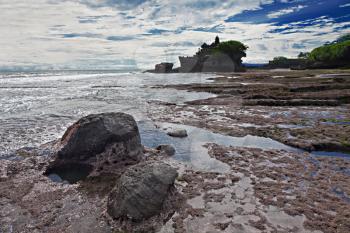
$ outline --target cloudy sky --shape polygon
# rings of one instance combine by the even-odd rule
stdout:
[[[211,42],[217,34],[222,40],[239,40],[249,46],[248,55],[244,62],[255,63],[265,62],[276,56],[295,56],[301,51],[307,51],[350,31],[350,0],[203,0],[38,0],[0,0],[0,68],[15,68],[20,67],[42,69],[98,69],[151,68],[155,63],[164,61],[177,62],[178,55],[192,55],[203,42]]]

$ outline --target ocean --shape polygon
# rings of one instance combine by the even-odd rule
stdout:
[[[16,149],[23,147],[34,147],[61,137],[68,126],[80,118],[89,114],[105,112],[125,112],[133,115],[137,121],[147,121],[148,101],[157,100],[180,104],[188,101],[215,96],[208,93],[199,93],[153,87],[157,85],[210,82],[209,78],[214,78],[215,74],[157,74],[134,72],[102,71],[47,71],[45,72],[14,72],[0,73],[0,156],[5,155]]]

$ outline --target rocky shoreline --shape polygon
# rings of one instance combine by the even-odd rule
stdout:
[[[104,113],[84,117],[69,127],[61,139],[38,148],[20,149],[13,155],[11,160],[1,160],[0,167],[1,175],[0,180],[1,232],[114,232],[118,231],[137,232],[146,232],[155,231],[168,215],[176,210],[182,197],[176,190],[173,185],[178,174],[176,169],[162,161],[161,156],[154,157],[162,152],[157,150],[148,150],[141,145],[138,127],[132,116],[122,113]]]
[[[350,143],[350,111],[349,106],[350,92],[350,73],[346,70],[333,70],[291,71],[278,70],[274,71],[254,71],[243,73],[222,74],[211,83],[181,85],[159,86],[155,88],[173,88],[192,91],[204,91],[216,94],[218,97],[202,100],[192,101],[180,106],[166,103],[157,103],[155,108],[150,110],[153,121],[169,122],[194,126],[207,129],[214,132],[235,137],[242,137],[248,135],[267,137],[296,148],[300,148],[300,152],[293,152],[219,146],[215,144],[207,145],[211,156],[231,166],[230,175],[239,173],[241,178],[249,180],[249,187],[252,193],[246,194],[251,200],[243,205],[254,203],[252,209],[254,221],[249,221],[249,212],[243,214],[244,218],[238,218],[241,211],[228,213],[212,209],[213,201],[202,200],[204,213],[212,212],[212,219],[223,214],[228,214],[228,218],[218,223],[223,232],[348,232],[350,228],[345,219],[349,218],[350,190],[347,183],[350,173],[349,159]],[[225,185],[217,191],[212,189],[208,192],[219,196],[218,202],[222,209],[234,208],[237,202],[231,203],[227,197],[238,191],[240,186],[233,184],[234,188],[228,191]],[[192,217],[205,221],[207,215],[203,214],[199,217]],[[210,230],[219,232],[213,221]],[[191,232],[187,229],[183,232]]]
[[[192,91],[205,91],[218,95],[213,98],[188,102],[184,105],[180,106],[165,104],[157,105],[157,109],[152,109],[150,113],[155,121],[161,121],[186,124],[209,129],[216,132],[234,136],[241,136],[249,134],[271,138],[280,142],[309,151],[329,151],[350,152],[350,113],[349,109],[350,99],[350,73],[345,70],[329,71],[325,70],[297,71],[280,71],[255,71],[244,73],[223,74],[211,83],[181,85],[161,86],[160,88],[173,88]]]
[[[214,98],[189,102],[183,105],[155,102],[149,102],[149,116],[156,122],[169,122],[194,126],[222,134],[238,137],[249,135],[268,137],[306,151],[294,151],[227,146],[206,142],[205,148],[211,158],[224,164],[228,169],[216,172],[196,168],[187,162],[175,160],[172,156],[177,149],[165,144],[155,148],[145,148],[141,143],[137,124],[131,116],[123,113],[110,113],[86,116],[69,127],[62,139],[36,148],[21,148],[9,159],[0,160],[0,232],[160,232],[164,233],[201,232],[337,232],[346,233],[350,231],[350,186],[348,181],[350,174],[350,162],[348,158],[315,156],[307,151],[348,152],[350,143],[349,105],[350,95],[350,75],[344,71],[336,71],[337,75],[322,74],[318,71],[277,71],[273,72],[261,71],[241,74],[222,74],[211,83],[200,84],[161,86],[155,88],[174,88],[192,91],[205,91],[217,94]],[[176,140],[183,140],[185,136],[192,137],[179,129],[175,135],[182,135]]]

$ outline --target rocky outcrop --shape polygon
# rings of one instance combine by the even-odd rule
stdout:
[[[155,72],[158,73],[171,73],[172,71],[173,65],[175,64],[171,63],[161,63],[156,65],[155,66]]]
[[[123,113],[104,113],[102,114],[96,114],[87,116],[81,119],[68,128],[58,145],[58,149],[57,158],[52,166],[57,168],[61,166],[66,168],[66,164],[90,164],[95,172],[105,171],[112,172],[116,172],[118,167],[123,167],[137,163],[143,158],[143,149],[140,138],[138,127],[134,118],[130,115]]]
[[[151,217],[158,214],[162,211],[162,206],[168,195],[170,190],[177,176],[177,170],[162,162],[143,162],[128,169],[121,177],[118,181],[114,190],[109,194],[107,210],[110,216],[117,219],[120,218],[128,218],[134,221],[140,221]]]
[[[135,120],[129,115],[121,113],[104,113],[106,114],[90,115],[79,120],[69,128],[61,140],[46,144],[36,148],[29,147],[19,149],[7,160],[0,160],[0,205],[4,211],[0,212],[0,232],[85,232],[89,233],[116,232],[156,232],[183,203],[184,199],[178,193],[173,185],[177,174],[176,170],[163,162],[157,162],[165,158],[143,150],[140,140],[140,136]],[[113,218],[122,218],[121,221],[113,221]]]
[[[155,73],[177,73],[178,71],[177,69],[173,69],[174,64],[172,63],[163,62],[163,63],[156,64],[154,70],[148,70],[144,72]]]
[[[239,64],[234,61],[228,56],[224,54],[214,54],[212,55],[207,55],[203,57],[196,55],[190,57],[188,56],[186,57],[180,56],[179,59],[181,66],[179,69],[181,73],[202,72],[240,72],[244,71],[244,70],[243,66]]]

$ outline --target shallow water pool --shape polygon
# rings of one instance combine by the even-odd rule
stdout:
[[[139,125],[142,142],[145,146],[154,148],[161,144],[169,144],[174,146],[176,150],[176,154],[173,158],[180,161],[186,162],[198,169],[213,171],[224,172],[229,170],[228,165],[210,157],[207,150],[204,145],[208,143],[215,143],[220,145],[229,146],[255,148],[284,150],[294,152],[301,152],[301,150],[285,145],[269,138],[248,135],[244,137],[235,137],[218,134],[205,129],[203,129],[191,126],[168,123],[154,123],[150,121],[142,121],[137,123]],[[166,132],[171,128],[174,129],[185,129],[189,136],[185,138],[176,138],[168,136]]]

